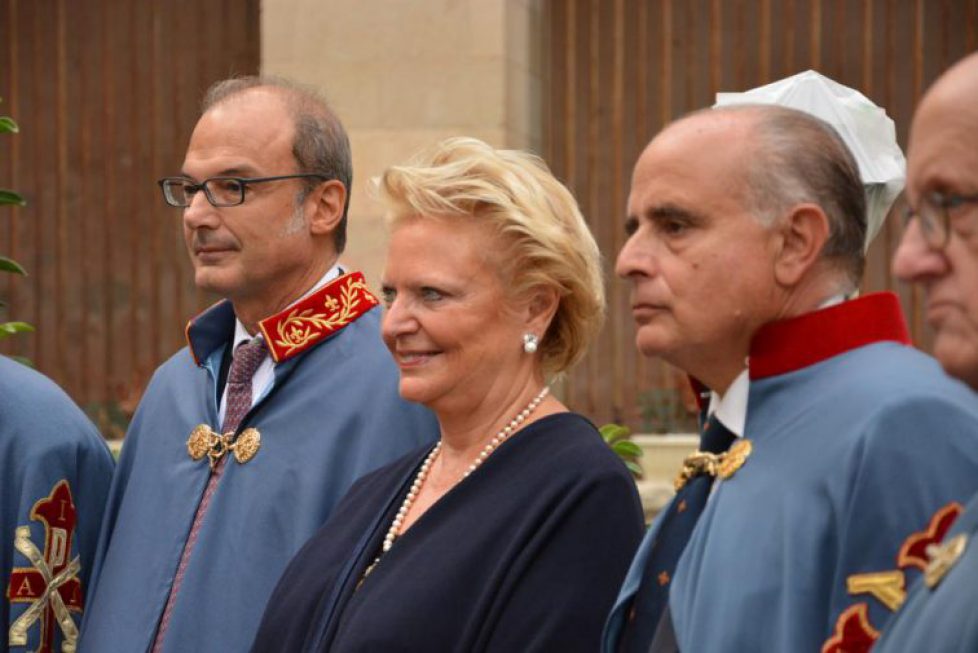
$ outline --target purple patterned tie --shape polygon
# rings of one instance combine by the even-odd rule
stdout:
[[[236,348],[228,375],[227,384],[227,401],[222,433],[234,432],[251,407],[252,403],[252,379],[256,371],[267,355],[267,350],[264,341],[260,336],[243,343]]]
[[[267,349],[262,337],[257,337],[240,345],[235,349],[227,380],[227,400],[222,433],[235,432],[252,405],[252,378],[267,354]],[[152,653],[161,653],[166,632],[170,621],[177,596],[189,563],[190,555],[199,535],[200,528],[229,456],[225,454],[220,460],[210,476],[205,490],[196,512],[188,538],[185,544],[177,570],[152,649]]]

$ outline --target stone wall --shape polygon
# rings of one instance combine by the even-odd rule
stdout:
[[[370,180],[388,166],[406,161],[419,150],[452,135],[472,135],[498,147],[539,149],[541,140],[542,35],[541,0],[279,0],[266,0],[261,7],[262,72],[283,75],[322,88],[349,131],[353,149],[355,178],[351,202],[349,245],[343,261],[365,272],[370,283],[376,285],[381,272],[386,244],[382,210],[372,196]]]

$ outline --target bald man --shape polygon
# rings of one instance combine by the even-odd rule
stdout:
[[[605,653],[664,651],[742,653],[864,650],[891,615],[917,570],[919,531],[934,511],[950,502],[964,500],[978,488],[978,410],[967,387],[947,377],[934,359],[909,347],[897,297],[887,292],[854,297],[864,267],[865,199],[857,164],[832,127],[805,113],[781,107],[742,106],[699,112],[668,125],[645,149],[634,169],[626,225],[629,236],[617,260],[617,274],[629,280],[637,347],[643,355],[661,357],[704,383],[714,393],[698,453],[687,458],[677,483],[678,494],[650,528],[632,564],[605,631]]]
[[[922,100],[913,121],[908,154],[908,181],[906,190],[910,220],[893,262],[894,273],[903,280],[921,284],[927,294],[927,318],[935,333],[934,352],[946,371],[978,391],[978,52],[963,59],[938,79]],[[922,581],[917,583],[903,607],[874,651],[978,651],[978,543],[978,497],[974,498],[938,547],[931,549],[929,565]]]

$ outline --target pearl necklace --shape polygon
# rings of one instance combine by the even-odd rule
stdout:
[[[413,482],[390,526],[384,538],[381,552],[366,569],[360,581],[360,585],[371,572],[380,560],[382,556],[390,550],[399,534],[402,524],[427,478],[431,465],[440,452],[442,445],[441,439],[431,450],[421,465]],[[462,477],[464,479],[481,466],[488,457],[521,426],[528,417],[542,402],[549,392],[549,386],[545,386],[522,411],[521,411],[502,429],[492,438],[465,472]]]

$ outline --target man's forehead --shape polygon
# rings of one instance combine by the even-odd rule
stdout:
[[[229,130],[246,129],[257,134],[268,133],[279,133],[293,130],[293,120],[287,103],[283,95],[271,89],[255,88],[245,90],[222,100],[205,111],[198,122],[195,132],[201,128],[226,126]]]
[[[973,56],[955,66],[936,82],[923,98],[916,112],[911,128],[908,152],[908,181],[910,186],[929,185],[931,176],[936,174],[971,178],[978,177],[978,56]]]
[[[294,125],[283,103],[277,98],[266,93],[257,93],[262,89],[250,89],[223,101],[207,110],[201,117],[192,134],[184,162],[185,168],[206,167],[209,175],[227,173],[233,168],[261,168],[266,165],[278,166],[293,159],[292,148],[294,137]]]
[[[911,131],[911,137],[923,127],[925,134],[928,129],[939,126],[939,122],[949,115],[957,115],[967,121],[978,121],[978,53],[967,57],[956,64],[939,78],[925,94],[917,109]]]
[[[755,117],[750,111],[735,111],[713,110],[697,113],[669,124],[658,133],[647,146],[640,157],[637,168],[647,161],[655,161],[668,158],[680,158],[692,151],[701,151],[728,152],[740,148],[730,147],[734,142],[744,138],[751,130]]]
[[[750,122],[745,117],[727,114],[714,116],[708,111],[670,124],[653,139],[640,156],[633,171],[632,182],[632,191],[641,190],[650,185],[667,189],[671,185],[702,182],[706,177],[717,181],[739,178],[749,153],[749,141],[745,140]]]

